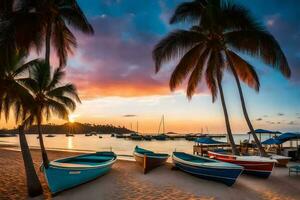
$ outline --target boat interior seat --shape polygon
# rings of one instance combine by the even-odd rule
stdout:
[[[112,157],[110,156],[100,156],[102,157],[96,156],[90,156],[86,157],[82,157],[77,159],[83,160],[98,161],[107,161],[112,159]]]

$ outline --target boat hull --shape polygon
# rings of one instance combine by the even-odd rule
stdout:
[[[276,162],[253,161],[249,160],[245,161],[241,160],[238,160],[238,158],[236,156],[232,155],[221,154],[209,151],[208,154],[209,157],[220,161],[227,162],[245,167],[243,173],[248,174],[249,174],[264,178],[268,178],[270,175],[274,167],[275,163]]]
[[[143,167],[143,170],[144,174],[148,173],[149,171],[162,165],[165,164],[168,158],[168,156],[160,157],[146,155],[140,154],[136,152],[134,152],[134,157],[136,161],[139,165]]]
[[[215,167],[196,166],[184,161],[177,157],[173,154],[173,163],[176,168],[178,168],[183,171],[189,173],[198,177],[203,178],[208,180],[217,181],[225,184],[228,186],[232,186],[240,175],[242,173],[243,169],[242,167],[236,168],[222,168],[218,167],[214,168]]]
[[[47,170],[44,166],[43,169],[44,173],[50,190],[52,194],[56,194],[60,192],[74,187],[93,180],[109,172],[113,164],[116,160],[116,156],[115,159],[100,166],[84,167],[62,167],[51,164],[53,162],[51,162],[49,167]]]

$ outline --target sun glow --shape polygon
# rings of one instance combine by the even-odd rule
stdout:
[[[78,117],[78,115],[70,114],[69,117],[69,121],[70,123],[74,123],[76,118]]]

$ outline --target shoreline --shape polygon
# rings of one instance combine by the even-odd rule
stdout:
[[[122,160],[118,160],[109,173],[91,182],[59,194],[52,198],[61,200],[70,199],[99,199],[100,195],[104,199],[165,199],[207,199],[211,200],[216,199],[242,199],[239,197],[244,197],[244,199],[271,199],[296,200],[300,195],[300,177],[295,175],[288,177],[288,168],[276,168],[269,179],[263,179],[247,175],[241,175],[234,187],[229,187],[217,182],[207,180],[195,177],[178,170],[171,170],[171,163],[158,168],[145,175],[142,172],[141,168],[133,162]],[[7,146],[0,145],[0,171],[1,175],[0,186],[0,199],[27,199],[25,176],[21,154],[19,151],[7,150]],[[40,153],[37,149],[31,149],[33,160],[44,189],[44,199],[52,199],[44,178],[43,174],[37,170],[41,162]],[[79,153],[56,151],[49,150],[48,155],[50,160],[75,155]]]

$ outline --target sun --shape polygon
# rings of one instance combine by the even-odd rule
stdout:
[[[77,115],[71,114],[70,114],[68,118],[69,118],[69,122],[72,123],[74,123],[76,118],[77,118]]]

